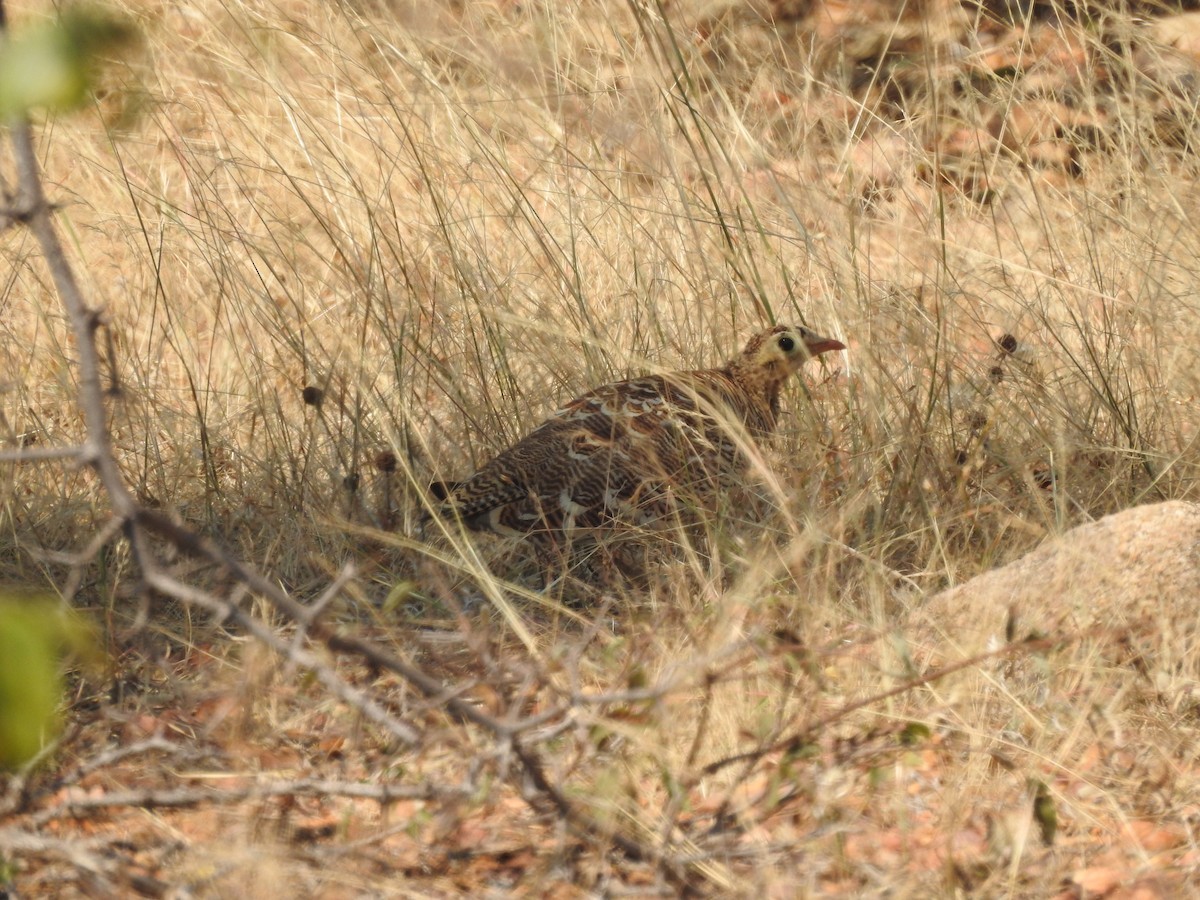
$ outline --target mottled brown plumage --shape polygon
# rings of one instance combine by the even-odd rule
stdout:
[[[748,463],[744,450],[747,443],[768,436],[776,426],[781,385],[809,358],[845,345],[798,326],[778,326],[753,337],[739,355],[720,368],[654,375],[606,385],[575,399],[463,482],[433,484],[440,516],[460,518],[469,528],[519,536],[572,537],[600,532],[617,523],[648,526],[683,509],[702,506],[742,476]]]

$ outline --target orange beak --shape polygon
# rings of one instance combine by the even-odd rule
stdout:
[[[843,350],[847,349],[845,344],[836,339],[821,337],[818,336],[805,341],[805,348],[810,356],[814,357],[826,352],[833,351]]]

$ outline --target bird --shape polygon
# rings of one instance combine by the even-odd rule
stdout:
[[[774,433],[779,415],[781,387],[806,362],[826,352],[847,349],[842,342],[797,325],[778,325],[752,336],[739,354],[720,367],[649,375],[603,385],[571,401],[464,480],[434,482],[430,487],[433,514],[445,520],[458,520],[469,529],[554,544],[599,537],[625,526],[644,527],[677,520],[681,512],[705,508],[739,481],[750,466],[749,447]]]

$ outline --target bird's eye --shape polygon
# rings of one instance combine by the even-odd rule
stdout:
[[[795,347],[795,341],[790,335],[784,335],[779,338],[778,343],[779,348],[784,352],[787,353],[791,352]]]

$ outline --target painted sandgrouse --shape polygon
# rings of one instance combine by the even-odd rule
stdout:
[[[821,336],[804,326],[777,326],[754,336],[739,355],[720,368],[648,376],[602,386],[568,403],[517,443],[505,450],[464,481],[431,484],[436,513],[446,519],[458,518],[471,529],[508,535],[570,541],[604,532],[616,524],[651,525],[703,505],[742,476],[749,462],[744,450],[749,442],[766,437],[776,428],[781,385],[809,359],[827,351],[846,349],[841,341]]]

